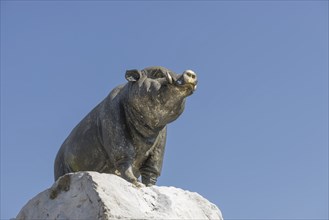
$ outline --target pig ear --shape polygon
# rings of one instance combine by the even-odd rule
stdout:
[[[129,81],[138,81],[141,77],[142,73],[138,70],[134,69],[132,70],[127,70],[125,76],[125,78]]]

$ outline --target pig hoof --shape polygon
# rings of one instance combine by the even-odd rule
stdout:
[[[133,184],[134,187],[139,188],[145,187],[145,185],[137,181],[134,181]]]

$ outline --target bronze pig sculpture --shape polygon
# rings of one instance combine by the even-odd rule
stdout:
[[[175,120],[181,115],[184,109],[186,98],[195,91],[197,83],[197,75],[191,70],[186,70],[181,74],[177,74],[164,67],[151,67],[140,70],[127,70],[125,76],[128,82],[113,89],[107,97],[99,104],[73,129],[60,148],[55,160],[54,169],[55,180],[67,173],[82,171],[96,171],[102,173],[109,173],[118,175],[137,186],[142,186],[138,179],[141,175],[142,183],[148,186],[154,185],[161,173],[166,139],[166,125]]]

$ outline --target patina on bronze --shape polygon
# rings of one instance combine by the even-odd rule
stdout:
[[[155,184],[161,172],[165,147],[166,137],[166,125],[175,120],[182,114],[185,105],[186,97],[190,95],[195,91],[197,83],[197,75],[191,70],[186,70],[181,74],[177,74],[166,68],[162,67],[150,67],[142,70],[127,70],[125,76],[128,83],[119,86],[112,90],[110,94],[99,104],[73,129],[62,145],[56,157],[54,167],[54,172],[55,180],[67,173],[81,171],[96,171],[102,173],[110,173],[118,175],[140,187],[141,185],[137,180],[142,175],[142,183],[148,186]]]

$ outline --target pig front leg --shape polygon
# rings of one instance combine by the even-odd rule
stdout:
[[[162,167],[165,148],[166,136],[166,126],[159,134],[153,150],[150,154],[150,155],[144,163],[140,169],[140,171],[142,178],[142,183],[146,185],[147,186],[151,186],[156,184],[157,180],[161,173]]]
[[[137,187],[139,188],[143,186],[138,180],[135,176],[133,172],[132,165],[132,159],[123,159],[118,163],[117,168],[120,173],[120,176],[124,179],[133,184]]]
[[[133,145],[128,142],[124,132],[120,128],[115,127],[114,131],[115,131],[117,136],[123,138],[109,138],[115,136],[114,132],[107,133],[107,131],[112,129],[102,129],[106,132],[103,133],[105,149],[113,166],[114,170],[117,170],[113,173],[121,177],[127,181],[133,183],[137,187],[141,187],[142,185],[137,179],[133,172],[133,159],[136,153]],[[114,121],[114,118],[112,121],[117,122],[113,124],[120,124],[119,121]]]
[[[151,186],[156,184],[158,176],[160,175],[160,173],[157,168],[154,160],[151,159],[153,158],[149,158],[144,164],[141,169],[142,183],[146,185],[147,186]]]

